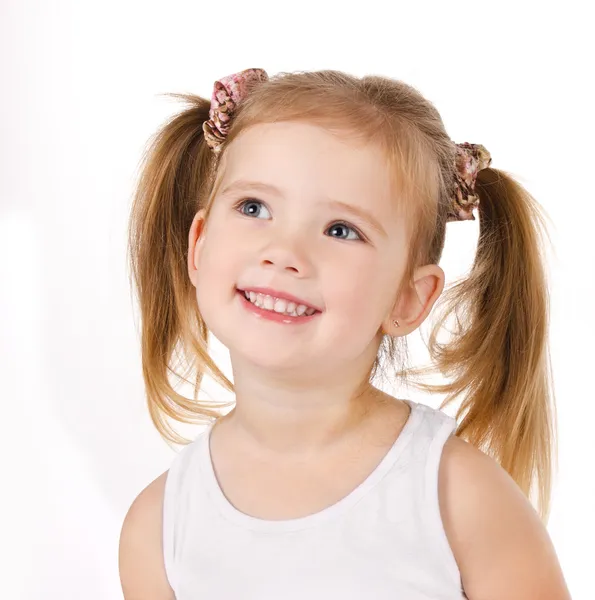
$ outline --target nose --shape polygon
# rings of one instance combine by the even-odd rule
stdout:
[[[263,249],[260,262],[262,267],[268,269],[274,269],[285,272],[304,277],[309,275],[312,268],[311,263],[306,254],[304,244],[298,244],[295,240],[285,237],[269,244]]]

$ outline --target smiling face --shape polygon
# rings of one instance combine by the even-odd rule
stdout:
[[[323,371],[347,368],[363,356],[375,356],[380,340],[379,329],[392,310],[397,287],[405,267],[406,240],[404,224],[397,215],[384,156],[378,148],[335,136],[320,127],[303,123],[287,122],[255,125],[241,133],[227,149],[221,165],[225,172],[205,227],[191,255],[196,269],[194,280],[199,309],[209,329],[230,351],[231,359],[250,362],[266,369]],[[313,317],[268,319],[249,306],[238,289],[271,288],[302,300],[319,310]]]

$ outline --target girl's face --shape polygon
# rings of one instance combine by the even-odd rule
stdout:
[[[403,269],[406,245],[404,224],[397,218],[384,157],[379,149],[336,137],[319,127],[303,123],[285,122],[257,125],[241,133],[227,149],[223,161],[224,175],[207,223],[190,255],[196,269],[194,276],[199,309],[209,329],[230,350],[231,360],[248,361],[265,369],[322,371],[347,367],[365,354],[374,357],[380,340],[379,329],[389,318]],[[298,298],[319,311],[312,317],[271,320],[249,306],[240,290],[271,288]]]

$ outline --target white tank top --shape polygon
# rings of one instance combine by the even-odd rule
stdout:
[[[177,600],[358,600],[370,598],[377,600],[451,600],[465,598],[459,570],[444,530],[438,504],[438,469],[444,443],[456,427],[456,419],[426,405],[407,400],[412,410],[396,441],[376,468],[359,486],[338,502],[317,513],[297,519],[269,521],[250,516],[236,509],[223,494],[215,475],[209,445],[212,423],[174,458],[166,480],[163,519],[164,561],[167,576]]]

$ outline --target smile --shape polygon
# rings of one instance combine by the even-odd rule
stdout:
[[[244,306],[257,316],[270,320],[286,323],[301,323],[309,321],[321,312],[303,304],[299,304],[283,299],[274,297],[266,294],[237,290],[237,292]]]

